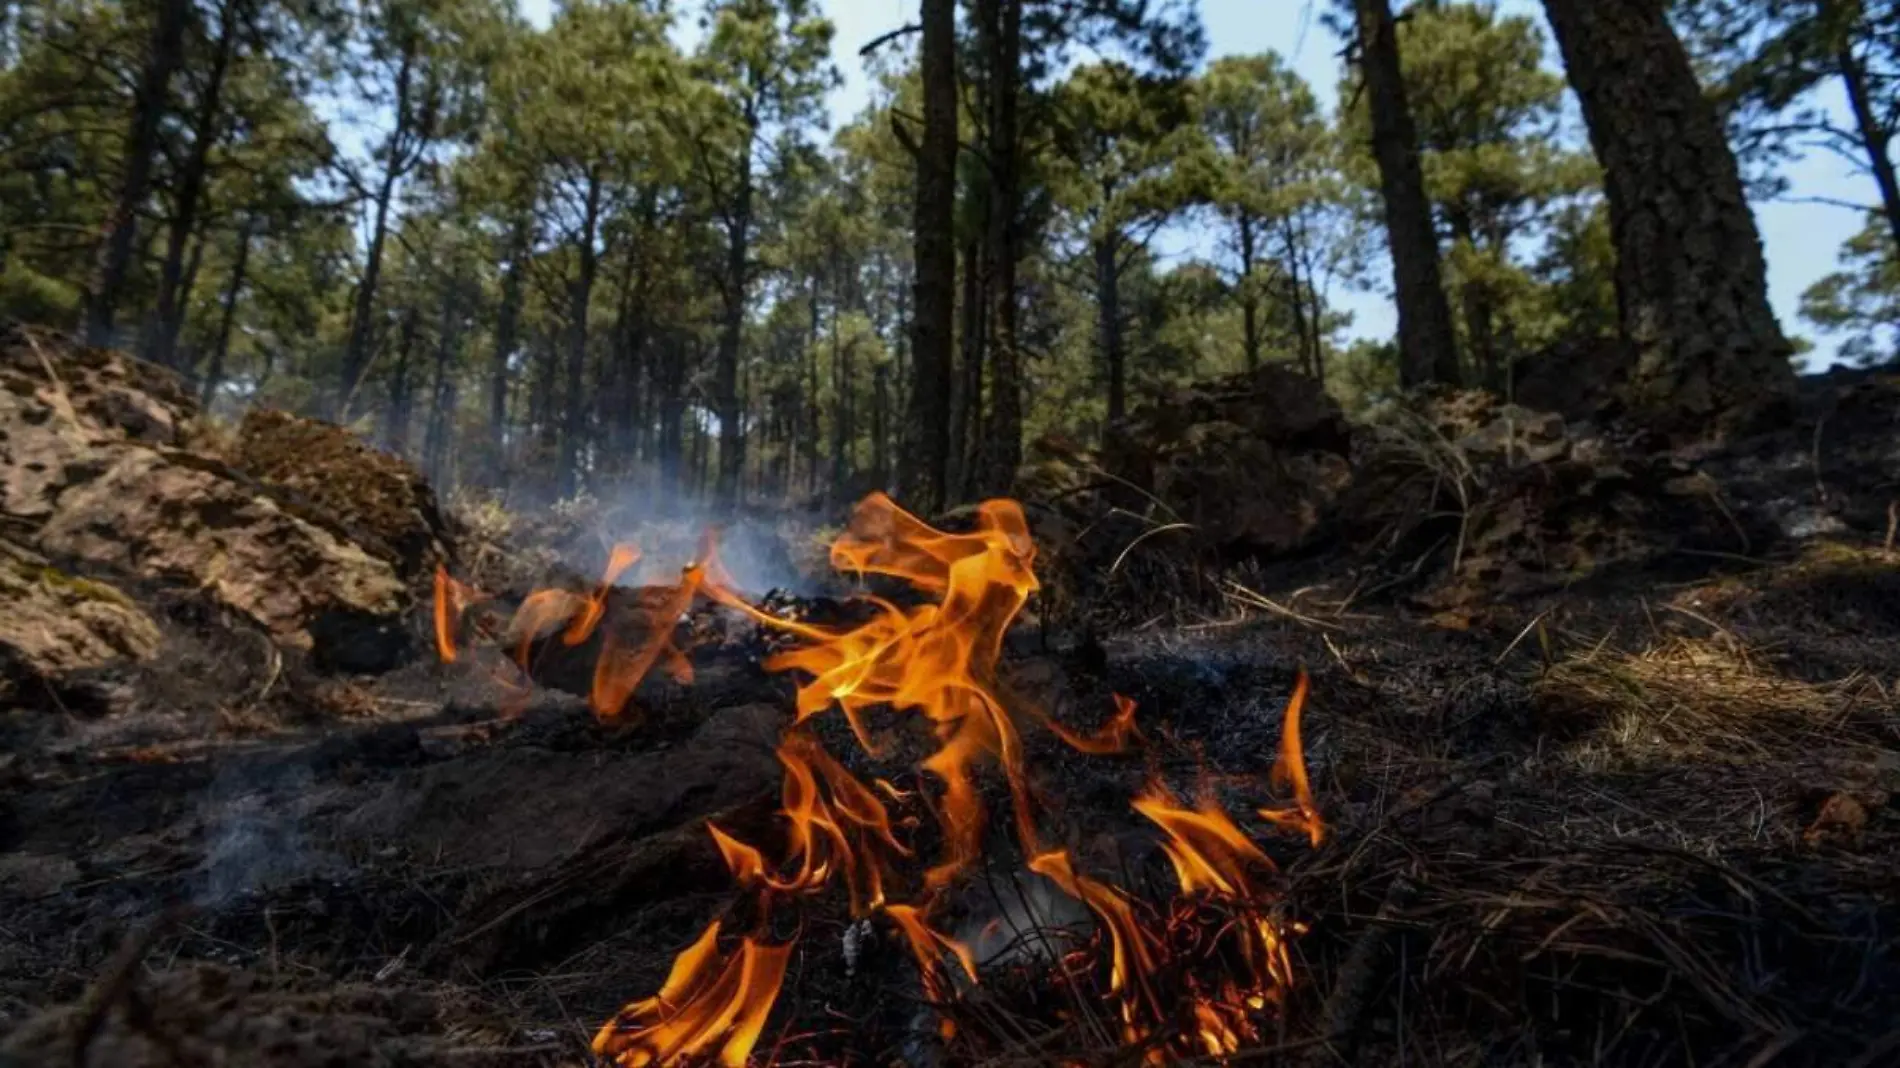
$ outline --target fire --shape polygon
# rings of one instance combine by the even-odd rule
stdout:
[[[767,918],[842,881],[853,917],[886,919],[914,957],[946,1040],[959,1033],[950,1015],[960,990],[951,962],[972,985],[979,979],[971,949],[935,928],[930,916],[981,854],[989,816],[977,782],[992,767],[1008,785],[1013,829],[1026,866],[1084,905],[1096,920],[1120,1042],[1150,1065],[1196,1055],[1226,1056],[1260,1039],[1262,1018],[1280,1005],[1293,978],[1285,938],[1297,928],[1275,914],[1274,862],[1204,788],[1190,807],[1156,781],[1133,800],[1133,811],[1158,828],[1179,892],[1159,907],[1084,871],[1069,850],[1043,845],[1018,726],[998,680],[1004,637],[1036,589],[1035,550],[1021,506],[1007,499],[983,502],[968,533],[936,530],[880,493],[862,500],[829,556],[840,572],[900,579],[928,600],[912,604],[865,594],[863,621],[833,627],[780,618],[747,602],[720,563],[710,535],[677,583],[614,600],[615,584],[641,557],[633,544],[616,545],[600,582],[588,594],[543,589],[523,600],[510,627],[513,659],[526,673],[536,646],[557,631],[570,648],[599,637],[590,705],[601,720],[617,719],[641,682],[656,667],[688,680],[691,666],[673,638],[677,622],[701,599],[729,607],[793,641],[762,666],[796,676],[795,711],[776,751],[784,772],[779,813],[783,841],[771,852],[708,823],[708,831],[759,925],[736,938],[715,920],[679,955],[658,995],[627,1005],[595,1036],[594,1051],[621,1068],[666,1064],[743,1065],[753,1055],[796,943],[772,937]],[[913,714],[929,727],[936,746],[919,764],[935,787],[904,790],[881,777],[862,779],[821,745],[807,723],[836,706],[867,757],[886,757],[868,715],[877,710]],[[1309,684],[1302,672],[1288,706],[1270,784],[1291,798],[1257,810],[1263,820],[1320,844],[1325,833],[1306,773],[1299,726]],[[1132,700],[1115,694],[1115,712],[1098,731],[1075,732],[1034,708],[1018,708],[1084,755],[1118,755],[1145,743]],[[914,852],[897,833],[915,821],[893,819],[891,805],[923,807],[937,819],[943,851],[911,886],[899,867]],[[441,658],[453,661],[460,613],[477,594],[438,571],[435,621]],[[630,600],[645,623],[629,632],[609,606]]]
[[[722,923],[714,920],[691,946],[677,957],[659,994],[628,1005],[594,1036],[593,1052],[625,1068],[679,1064],[685,1057],[711,1055],[717,1064],[733,1068],[745,1065],[759,1037],[780,988],[792,948],[790,943],[772,945],[756,937],[743,938],[736,954],[721,957],[718,946]]]
[[[1293,791],[1293,802],[1289,805],[1258,810],[1261,817],[1282,827],[1306,833],[1312,847],[1317,848],[1325,838],[1325,829],[1312,794],[1306,771],[1300,729],[1301,714],[1308,694],[1309,682],[1305,671],[1301,670],[1284,713],[1280,750],[1270,773],[1270,781],[1277,787]]]

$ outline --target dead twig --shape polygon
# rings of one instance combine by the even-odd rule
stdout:
[[[181,905],[166,909],[141,928],[127,936],[80,999],[74,1033],[72,1060],[73,1068],[84,1068],[89,1063],[88,1052],[113,1007],[130,991],[139,966],[158,940],[187,915],[190,907]]]

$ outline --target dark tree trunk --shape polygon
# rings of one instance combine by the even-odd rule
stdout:
[[[1854,51],[1852,37],[1844,37],[1838,49],[1837,60],[1855,118],[1859,137],[1881,196],[1883,214],[1889,226],[1896,251],[1900,255],[1900,179],[1890,152],[1891,138],[1878,119],[1865,65]]]
[[[376,195],[371,233],[365,260],[364,273],[356,291],[334,412],[339,423],[347,419],[349,406],[367,368],[371,349],[375,298],[380,278],[382,254],[387,237],[389,212],[396,186],[403,169],[410,92],[415,58],[415,41],[409,40],[405,44],[396,80],[396,94],[394,103],[395,127],[390,135],[383,176]]]
[[[715,498],[718,508],[731,509],[739,506],[744,457],[743,414],[738,385],[738,368],[743,327],[749,289],[751,216],[753,208],[753,181],[750,158],[751,147],[757,135],[757,122],[748,112],[745,139],[747,154],[740,168],[732,215],[728,222],[728,244],[725,268],[723,318],[717,357],[715,388],[720,450]]]
[[[398,456],[407,456],[413,412],[413,400],[411,378],[414,360],[414,350],[419,334],[420,311],[411,307],[403,315],[397,348],[396,361],[391,373],[390,398],[385,412],[382,438],[386,448]],[[447,313],[445,308],[443,330],[447,329]]]
[[[1355,0],[1361,65],[1372,126],[1373,153],[1378,164],[1394,277],[1398,318],[1402,384],[1409,387],[1433,381],[1455,385],[1459,378],[1453,321],[1442,282],[1437,239],[1425,190],[1417,136],[1402,76],[1396,29],[1389,0]]]
[[[182,62],[185,31],[192,7],[188,0],[159,0],[148,50],[135,94],[125,145],[124,173],[99,252],[86,311],[85,338],[90,345],[103,346],[113,345],[116,316],[128,279],[137,238],[138,214],[148,193],[163,120],[170,101],[172,79]]]
[[[1244,209],[1237,213],[1236,223],[1241,263],[1239,286],[1243,324],[1243,347],[1246,371],[1256,371],[1260,365],[1262,344],[1258,319],[1259,302],[1252,278],[1257,258],[1255,220]]]
[[[891,364],[879,364],[874,371],[874,386],[871,418],[872,426],[871,430],[873,446],[872,473],[880,489],[888,483],[890,474],[889,431],[890,386]]]
[[[979,448],[983,423],[984,315],[986,304],[982,292],[980,243],[973,237],[966,244],[962,253],[962,280],[960,365],[952,397],[953,450],[949,495],[957,499],[966,499],[977,494],[975,473],[980,462]]]
[[[1114,234],[1097,239],[1094,244],[1098,313],[1098,336],[1102,351],[1107,389],[1107,420],[1112,425],[1126,415],[1126,358],[1119,288],[1120,276],[1118,244]]]
[[[556,480],[563,498],[574,496],[580,487],[579,462],[581,443],[586,431],[587,400],[583,388],[591,299],[598,268],[598,255],[595,245],[600,215],[603,183],[598,173],[590,169],[584,200],[582,227],[576,245],[578,264],[577,275],[570,287],[569,338],[565,372],[565,406],[561,432],[561,446]]]
[[[953,231],[956,194],[957,134],[957,85],[955,43],[955,0],[921,0],[921,76],[923,91],[924,126],[918,152],[913,221],[914,284],[911,329],[912,368],[905,435],[903,495],[911,507],[931,512],[947,505],[952,446],[951,409],[954,357],[956,250]]]
[[[1761,242],[1721,120],[1697,83],[1690,60],[1657,0],[1546,0],[1545,7],[1582,108],[1605,179],[1617,260],[1616,281],[1622,331],[1637,353],[1627,399],[1660,429],[1691,437],[1749,421],[1793,381],[1789,346],[1770,308]]]
[[[461,290],[458,280],[452,280],[447,288],[437,344],[432,388],[423,446],[423,468],[431,484],[446,494],[450,488],[450,447],[453,434],[452,415],[454,407],[455,390],[452,368],[460,344],[459,329]]]
[[[663,349],[659,361],[657,440],[653,451],[662,487],[669,492],[675,491],[681,484],[684,474],[681,464],[684,417],[684,342],[674,336]]]
[[[504,481],[506,469],[506,439],[511,361],[519,344],[519,318],[522,302],[523,273],[530,250],[531,220],[525,209],[514,221],[509,241],[508,262],[503,274],[490,372],[489,391],[488,434],[497,485]]]
[[[221,7],[218,39],[192,124],[192,140],[189,154],[177,178],[177,191],[156,298],[155,319],[146,358],[161,365],[176,366],[176,342],[184,321],[189,290],[184,252],[195,230],[205,187],[210,151],[221,137],[222,90],[236,44],[241,0],[227,0]]]
[[[815,498],[819,487],[821,444],[821,413],[819,404],[820,388],[817,349],[819,335],[820,309],[817,280],[815,276],[810,284],[806,375],[807,381],[806,397],[807,435],[807,496]]]
[[[254,223],[248,214],[240,225],[237,248],[230,278],[224,297],[218,334],[210,362],[200,386],[200,404],[208,411],[225,374],[231,335],[234,328],[236,307],[244,284],[253,237]]]
[[[980,33],[988,81],[988,132],[987,157],[989,180],[985,287],[989,310],[987,356],[991,372],[989,408],[978,487],[985,495],[1008,491],[1021,460],[1022,408],[1021,354],[1018,347],[1016,275],[1018,242],[1017,223],[1019,192],[1018,104],[1023,0],[979,0]]]

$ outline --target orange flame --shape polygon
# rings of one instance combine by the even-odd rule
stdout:
[[[1317,848],[1325,838],[1325,828],[1312,794],[1305,765],[1300,729],[1301,715],[1309,690],[1308,676],[1302,667],[1284,714],[1280,750],[1270,773],[1270,781],[1276,788],[1292,790],[1294,797],[1291,805],[1260,809],[1258,815],[1282,828],[1305,833],[1312,847]]]
[[[878,598],[867,598],[877,613],[862,625],[835,629],[783,620],[748,605],[717,579],[706,592],[765,625],[805,639],[806,643],[766,659],[770,671],[796,670],[809,676],[796,693],[798,723],[836,704],[866,750],[878,753],[862,714],[875,706],[917,710],[932,721],[940,746],[921,766],[944,785],[937,813],[945,831],[947,857],[926,872],[926,886],[940,888],[978,857],[986,810],[972,778],[977,764],[992,759],[1003,768],[1011,787],[1018,833],[1027,848],[1036,841],[1017,730],[995,689],[1004,635],[1038,584],[1031,569],[1035,552],[1020,505],[997,499],[978,506],[976,530],[963,535],[936,531],[880,493],[865,498],[831,551],[832,564],[842,570],[900,577],[922,591],[940,594],[942,601],[905,610]]]
[[[1204,791],[1194,807],[1184,806],[1158,782],[1133,801],[1134,809],[1158,827],[1181,893],[1160,910],[1081,871],[1068,851],[1040,846],[1017,725],[1005,705],[997,675],[1005,634],[1036,589],[1035,550],[1021,506],[1007,499],[984,502],[967,534],[936,530],[880,493],[863,499],[830,553],[841,571],[900,578],[935,602],[908,606],[866,595],[869,617],[860,623],[827,627],[773,616],[742,598],[707,539],[676,586],[643,589],[635,595],[646,622],[637,642],[606,621],[613,584],[640,558],[637,546],[618,544],[592,594],[542,590],[525,599],[510,627],[521,638],[513,659],[526,671],[533,646],[558,627],[567,646],[601,635],[589,704],[603,721],[618,717],[645,676],[656,667],[690,679],[691,665],[673,639],[677,623],[702,595],[796,641],[765,660],[767,671],[798,673],[794,721],[779,745],[785,838],[779,859],[713,825],[707,828],[738,885],[758,895],[757,915],[769,916],[782,899],[804,899],[843,878],[854,918],[884,912],[903,936],[933,1003],[948,1004],[958,992],[948,956],[976,983],[972,950],[933,927],[928,917],[942,890],[978,858],[988,817],[975,777],[992,762],[1009,783],[1016,836],[1030,867],[1082,903],[1096,917],[1107,948],[1108,992],[1120,1016],[1120,1040],[1151,1065],[1190,1055],[1225,1056],[1260,1037],[1260,1015],[1281,1001],[1292,978],[1283,924],[1272,912],[1274,863]],[[780,989],[793,944],[771,938],[762,925],[722,951],[717,921],[680,953],[658,995],[628,1005],[596,1034],[593,1050],[619,1068],[709,1062],[737,1068],[752,1054]],[[858,779],[799,726],[835,704],[868,754],[881,755],[867,717],[874,708],[922,714],[938,745],[920,764],[941,787],[934,792],[902,790],[884,778]],[[1324,832],[1304,766],[1299,720],[1309,685],[1303,671],[1286,712],[1280,749],[1269,780],[1292,799],[1260,810],[1262,818],[1321,842]],[[919,796],[942,826],[945,853],[924,874],[922,903],[891,903],[895,859],[912,853],[897,837],[887,805]],[[1115,713],[1095,732],[1075,732],[1034,708],[1026,709],[1072,748],[1089,755],[1121,754],[1142,741],[1134,701],[1117,694]],[[442,659],[455,659],[455,626],[472,593],[438,570],[435,625]],[[946,1014],[943,1037],[956,1035]]]
[[[446,664],[457,660],[457,635],[463,613],[469,605],[481,599],[476,591],[451,577],[439,563],[434,574],[433,620],[435,637],[439,659]]]
[[[572,620],[563,637],[564,643],[572,647],[585,641],[604,616],[607,598],[618,577],[638,561],[641,554],[637,546],[630,543],[620,543],[613,547],[604,575],[595,592],[584,604]]]
[[[1117,711],[1102,727],[1092,734],[1082,734],[1073,731],[1046,715],[1041,717],[1047,727],[1073,749],[1088,755],[1114,755],[1127,752],[1134,743],[1142,741],[1142,736],[1135,722],[1136,702],[1120,694],[1112,694]]]
[[[675,961],[658,995],[626,1006],[594,1036],[592,1051],[620,1068],[679,1064],[685,1057],[710,1054],[725,1068],[743,1068],[758,1040],[782,982],[792,947],[790,943],[770,945],[755,937],[744,937],[736,955],[722,957],[717,944],[722,925],[716,920]]]

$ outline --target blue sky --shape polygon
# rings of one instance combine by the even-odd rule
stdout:
[[[1837,250],[1862,224],[1857,214],[1838,207],[1793,201],[1807,196],[1862,202],[1873,199],[1868,180],[1849,171],[1846,164],[1828,153],[1814,153],[1791,167],[1789,200],[1755,205],[1768,257],[1771,297],[1785,331],[1810,337],[1817,346],[1811,358],[1816,364],[1832,362],[1836,344],[1805,326],[1797,316],[1801,291],[1834,268]],[[1333,103],[1339,74],[1337,54],[1342,45],[1316,17],[1326,0],[1201,0],[1201,11],[1209,44],[1209,57],[1274,51],[1283,54],[1314,87],[1329,108]],[[857,52],[865,42],[915,19],[917,0],[819,0],[836,28],[832,55],[844,80],[830,100],[834,128],[871,102],[871,85]],[[1355,316],[1351,335],[1384,338],[1395,332],[1395,313],[1385,294],[1339,287],[1332,297]],[[1207,246],[1207,235],[1180,229],[1165,242],[1165,251],[1179,256]],[[1501,11],[1543,17],[1537,0],[1500,0]],[[526,15],[544,26],[550,0],[519,0]],[[1827,103],[1844,112],[1837,90],[1830,89]]]

